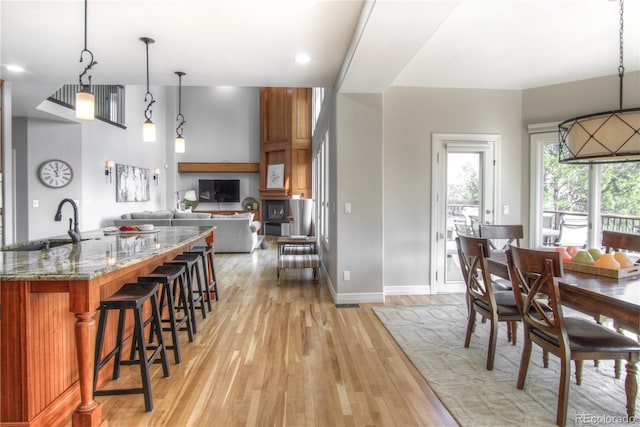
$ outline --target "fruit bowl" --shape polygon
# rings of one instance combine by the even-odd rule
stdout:
[[[154,229],[154,225],[152,224],[141,224],[137,226],[138,230],[143,231],[151,231]]]

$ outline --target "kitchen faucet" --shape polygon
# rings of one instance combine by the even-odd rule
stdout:
[[[62,208],[64,204],[68,202],[72,205],[74,213],[74,217],[69,219],[69,228],[68,233],[73,243],[77,243],[81,241],[81,237],[79,229],[78,218],[78,208],[76,203],[72,199],[66,198],[59,203],[57,211],[54,218],[55,221],[61,221],[62,217]]]

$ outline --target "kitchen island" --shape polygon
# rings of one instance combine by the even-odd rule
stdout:
[[[148,274],[157,266],[190,248],[195,243],[204,239],[208,245],[213,246],[216,227],[157,227],[150,233],[110,233],[100,230],[83,233],[81,242],[64,244],[59,238],[47,239],[44,244],[49,249],[39,249],[40,241],[3,247],[0,253],[0,306],[1,310],[0,339],[0,426],[51,426],[66,423],[70,415],[74,426],[107,426],[107,421],[102,419],[100,404],[93,399],[92,387],[94,358],[96,313],[100,300],[118,291],[124,283],[136,282],[139,276]],[[115,342],[115,323],[110,323],[110,329],[105,339],[107,343]]]

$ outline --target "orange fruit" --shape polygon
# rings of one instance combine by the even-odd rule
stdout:
[[[613,254],[609,253],[604,253],[599,259],[595,261],[593,265],[597,267],[605,268],[610,269],[620,269],[621,267],[619,262],[614,258]]]
[[[554,249],[556,252],[560,252],[562,257],[562,261],[565,262],[570,262],[572,257],[567,251],[566,248],[562,247],[558,247]]]
[[[626,253],[620,252],[615,252],[614,255],[615,260],[620,264],[621,268],[625,268],[634,266],[634,262],[630,260]]]

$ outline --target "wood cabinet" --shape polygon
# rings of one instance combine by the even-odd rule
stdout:
[[[311,114],[312,94],[311,88],[261,88],[260,93],[260,193],[261,199],[284,199],[296,195],[308,198],[312,197],[311,171],[312,149]],[[267,173],[269,165],[284,164],[283,188],[268,188],[267,181]]]

